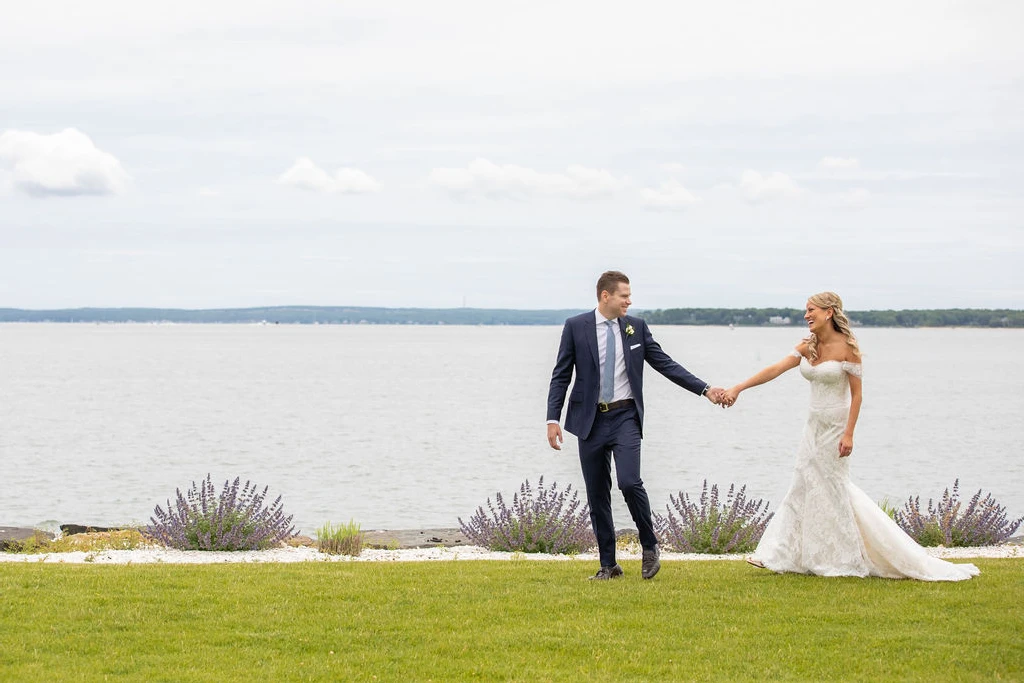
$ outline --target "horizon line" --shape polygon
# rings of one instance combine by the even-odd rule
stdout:
[[[299,309],[337,309],[415,311],[477,311],[544,312],[590,311],[591,307],[516,308],[460,306],[447,307],[435,306],[378,306],[335,304],[306,305],[302,304],[286,304],[282,305],[222,306],[197,308],[191,307],[143,306],[71,306],[47,308],[26,308],[7,306],[0,306],[0,311],[16,311],[36,313],[75,311],[94,311],[98,310],[111,311],[180,311],[199,312]],[[999,311],[1024,312],[1023,308],[981,307],[941,307],[893,308],[878,308],[846,309],[849,313],[862,312],[891,311]],[[782,306],[678,306],[647,308],[636,307],[635,311],[700,310],[763,310],[770,309],[800,311],[800,307]]]

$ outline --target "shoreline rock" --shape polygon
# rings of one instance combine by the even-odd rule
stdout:
[[[123,531],[128,529],[128,527],[114,527],[92,526],[73,524],[62,524],[58,527],[64,536],[69,536],[78,534],[100,532]]]
[[[469,541],[459,529],[453,528],[436,528],[432,529],[404,530],[363,530],[364,546],[368,548],[383,549],[408,549],[438,547],[451,547],[470,546]]]
[[[29,540],[34,538],[41,541],[50,539],[51,535],[47,532],[40,530],[31,528],[0,526],[0,552],[4,551],[13,544]]]

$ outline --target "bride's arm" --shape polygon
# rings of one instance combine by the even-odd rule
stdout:
[[[855,429],[862,403],[862,377],[851,373],[848,376],[851,395],[851,401],[848,420],[844,433],[840,440],[839,447],[839,453],[840,457],[847,457],[852,453],[853,447],[853,437]]]
[[[742,391],[752,387],[761,385],[771,381],[785,372],[798,366],[800,362],[800,356],[791,354],[776,363],[765,368],[746,380],[736,385],[727,391],[725,395],[725,401],[726,405],[732,405]]]

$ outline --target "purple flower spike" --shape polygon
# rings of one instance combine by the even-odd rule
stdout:
[[[215,493],[209,473],[199,486],[194,482],[184,496],[178,488],[174,507],[168,499],[166,511],[157,504],[146,531],[150,536],[172,548],[187,550],[258,550],[275,546],[297,534],[291,523],[293,516],[285,516],[281,508],[281,496],[268,508],[264,506],[267,487],[260,492],[248,480],[240,490],[240,477],[230,483],[226,481],[219,498]]]
[[[725,502],[720,504],[718,486],[712,485],[709,492],[707,480],[704,481],[698,504],[693,502],[686,493],[680,492],[678,497],[670,495],[670,505],[666,505],[667,517],[654,513],[655,530],[661,544],[667,549],[678,552],[717,554],[750,552],[755,548],[773,514],[768,512],[768,504],[761,499],[748,501],[745,496],[745,485],[737,492],[734,485],[730,485]]]
[[[595,545],[588,508],[580,503],[577,494],[569,484],[564,491],[557,491],[557,482],[550,488],[545,488],[542,476],[535,493],[528,480],[521,485],[518,493],[514,494],[511,507],[507,506],[501,493],[496,493],[494,505],[488,497],[486,513],[480,506],[468,522],[458,519],[463,534],[473,543],[494,550],[562,554],[578,553]]]
[[[926,514],[921,511],[920,496],[911,497],[902,509],[895,512],[894,519],[903,530],[922,546],[971,547],[998,545],[1009,539],[1018,529],[1024,521],[1024,517],[1012,521],[1007,520],[1005,507],[1001,506],[989,493],[982,499],[981,489],[972,497],[964,510],[959,496],[959,480],[955,479],[952,491],[945,489],[941,500],[936,504],[929,498]]]

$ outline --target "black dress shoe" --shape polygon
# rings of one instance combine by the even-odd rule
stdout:
[[[609,580],[623,576],[623,571],[619,564],[615,564],[614,566],[608,567],[602,566],[594,576],[590,577],[590,580]]]
[[[658,548],[656,547],[650,550],[644,550],[642,557],[642,567],[641,574],[643,579],[651,579],[657,574],[660,569],[660,554]]]

